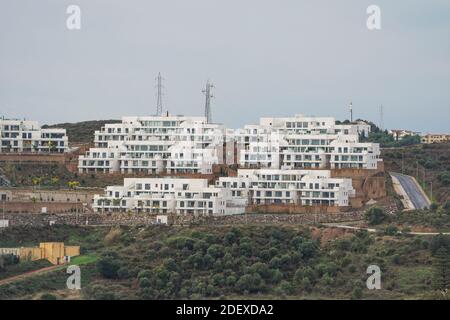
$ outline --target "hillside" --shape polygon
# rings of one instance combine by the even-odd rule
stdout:
[[[402,172],[403,166],[403,173],[414,176],[421,184],[430,197],[433,192],[433,200],[439,203],[443,204],[450,201],[450,143],[441,143],[437,144],[422,144],[399,148],[387,148],[382,150],[382,157],[384,161],[386,171]]]
[[[93,120],[91,121],[86,121],[74,123],[62,123],[50,125],[44,125],[43,128],[62,128],[67,130],[67,134],[69,138],[69,143],[86,143],[93,142],[95,130],[98,130],[107,123],[119,123],[121,120]]]
[[[67,277],[63,269],[54,272],[0,286],[0,299],[163,299],[249,299],[419,299],[440,297],[433,289],[433,254],[442,246],[450,247],[450,240],[441,236],[434,237],[428,236],[415,237],[347,231],[323,227],[305,227],[298,225],[255,225],[176,227],[153,226],[149,227],[115,227],[111,228],[58,226],[41,228],[9,228],[0,234],[0,247],[33,243],[46,240],[64,241],[68,244],[82,245],[82,260],[88,261],[82,267],[82,292],[72,292],[64,288]],[[378,265],[382,271],[382,290],[367,290],[365,282],[367,278],[366,269],[371,264]]]

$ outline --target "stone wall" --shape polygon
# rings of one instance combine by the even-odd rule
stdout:
[[[28,162],[51,163],[57,163],[64,164],[66,160],[66,155],[61,153],[50,154],[38,153],[0,153],[0,162],[15,162],[19,163]]]
[[[258,205],[254,204],[246,207],[246,213],[278,213],[301,214],[324,213],[329,213],[329,214],[342,212],[349,211],[349,207],[327,206],[305,206],[293,204],[262,204]]]
[[[177,226],[202,225],[227,225],[251,223],[252,224],[281,223],[310,224],[340,222],[359,220],[363,219],[363,213],[358,211],[351,212],[328,214],[324,213],[308,214],[252,214],[225,216],[201,216],[185,215],[175,216],[173,215],[169,217],[169,224]],[[78,214],[72,213],[46,214],[6,213],[4,218],[9,220],[9,226],[22,226],[26,225],[39,226],[43,226],[63,224],[69,225],[92,226],[101,226],[124,225],[134,226],[141,225],[151,225],[156,223],[156,215],[144,213],[82,213]]]
[[[7,194],[8,201],[20,201],[27,202],[31,201],[44,202],[78,202],[90,204],[92,203],[94,194],[101,194],[104,192],[103,189],[79,189],[75,190],[67,189],[68,190],[63,189],[55,190],[51,189],[17,188],[0,188],[0,194]]]
[[[80,202],[42,202],[20,201],[8,201],[0,204],[0,211],[7,213],[23,213],[27,214],[40,213],[44,210],[48,213],[54,213],[77,212],[83,212],[86,207]]]

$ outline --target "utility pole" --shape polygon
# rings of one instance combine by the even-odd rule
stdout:
[[[431,180],[430,183],[430,199],[433,203],[433,185]]]
[[[349,106],[350,118],[350,122],[353,122],[353,111],[352,102],[350,102]]]
[[[211,104],[211,98],[215,97],[211,94],[211,89],[214,88],[214,85],[209,82],[209,79],[206,84],[206,88],[203,90],[202,91],[205,95],[205,116],[207,120],[207,123],[212,123],[212,119]]]
[[[402,149],[402,163],[401,167],[403,167],[401,169],[403,175],[404,173],[404,152]]]
[[[417,160],[416,162],[416,176],[419,181],[419,165]]]
[[[159,74],[158,72],[158,76],[156,79],[157,85],[157,110],[156,114],[157,116],[161,116],[162,114],[162,97],[163,93],[162,91],[163,87],[162,83],[163,79],[160,72]]]

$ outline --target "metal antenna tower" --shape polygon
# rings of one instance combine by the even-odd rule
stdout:
[[[160,72],[159,74],[158,72],[158,77],[156,78],[157,86],[157,110],[156,114],[157,116],[161,116],[162,114],[162,103],[163,87],[162,83],[163,79]]]
[[[210,101],[211,103],[211,98],[215,97],[211,94],[211,89],[214,88],[214,85],[209,82],[209,79],[206,84],[206,88],[203,90],[202,91],[205,95],[205,116],[207,120],[207,123],[212,123],[212,115]]]
[[[380,130],[383,131],[384,129],[384,118],[383,109],[383,105],[380,105],[380,111],[379,109],[380,117]]]
[[[351,101],[349,105],[350,117],[350,122],[353,122],[353,110],[352,103]]]

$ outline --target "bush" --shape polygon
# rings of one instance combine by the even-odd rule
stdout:
[[[99,273],[105,278],[111,279],[115,279],[119,277],[118,272],[119,268],[120,270],[120,265],[119,261],[110,256],[106,256],[101,258],[97,261],[97,262],[96,266]]]
[[[393,236],[397,234],[398,234],[398,228],[395,226],[389,225],[391,226],[387,226],[384,230],[384,234],[387,235]]]
[[[363,295],[362,289],[358,287],[356,288],[354,288],[352,292],[352,299],[357,300],[361,299]]]
[[[45,293],[41,295],[40,299],[43,300],[57,300],[57,297],[54,295],[49,293]]]
[[[121,228],[113,227],[105,237],[104,240],[106,245],[111,245],[117,241],[119,239],[122,234]]]
[[[439,206],[436,202],[432,202],[430,205],[429,209],[433,212],[436,212],[438,210]]]
[[[365,218],[367,221],[369,225],[376,225],[381,223],[385,220],[387,216],[386,215],[382,209],[377,207],[372,207],[365,211]]]
[[[207,253],[213,257],[214,259],[220,258],[224,256],[224,250],[223,246],[217,244],[213,244],[207,249]]]
[[[430,246],[431,254],[434,255],[440,248],[444,248],[449,251],[450,251],[450,236],[441,234],[434,236],[431,241]]]
[[[438,180],[445,186],[450,186],[450,173],[446,172],[444,173],[442,173],[438,175]]]
[[[260,275],[256,273],[252,274],[246,274],[240,277],[236,284],[236,288],[242,293],[247,292],[252,292],[252,293],[261,291],[262,290],[264,286],[264,282]]]
[[[263,279],[268,280],[272,278],[272,272],[268,265],[264,263],[260,262],[257,262],[250,267],[250,271],[253,273],[256,273],[260,275]]]

